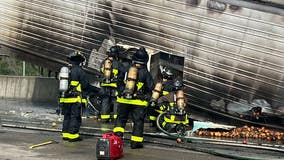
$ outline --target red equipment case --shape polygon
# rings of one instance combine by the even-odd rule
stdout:
[[[98,160],[113,160],[121,158],[123,155],[123,142],[121,138],[117,136],[112,132],[107,133],[103,134],[102,138],[101,138],[97,141],[96,148],[96,155]]]

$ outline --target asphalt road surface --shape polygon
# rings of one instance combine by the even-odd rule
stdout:
[[[71,160],[96,160],[95,147],[97,139],[96,137],[89,136],[85,136],[83,141],[79,142],[68,142],[62,141],[58,132],[46,132],[30,130],[23,129],[19,129],[7,128],[4,127],[0,129],[0,159],[3,160]],[[124,143],[124,156],[120,160],[202,160],[206,159],[215,160],[227,160],[227,158],[218,157],[213,155],[183,149],[179,149],[167,147],[163,147],[156,145],[146,143],[144,149],[130,149],[129,143]],[[30,146],[40,143],[44,142],[52,140],[59,142],[60,143],[51,144],[32,149],[29,149]]]

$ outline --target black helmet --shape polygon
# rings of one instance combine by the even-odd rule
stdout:
[[[178,90],[182,89],[183,85],[183,80],[180,78],[178,78],[174,80],[174,90]]]
[[[147,52],[145,48],[144,47],[140,47],[133,55],[132,58],[132,62],[134,63],[143,64],[147,64],[147,63],[149,59],[148,53]]]
[[[118,57],[119,53],[121,49],[121,47],[119,46],[112,46],[106,54],[110,57]]]
[[[68,55],[68,56],[67,60],[70,61],[75,62],[79,62],[80,63],[85,61],[85,58],[83,54],[82,55],[80,51],[75,51],[71,53]]]
[[[166,79],[172,79],[173,77],[173,72],[172,68],[166,67],[163,71],[162,73],[162,77]]]

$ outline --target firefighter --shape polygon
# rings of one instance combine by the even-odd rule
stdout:
[[[104,75],[101,82],[100,81],[100,86],[102,90],[102,106],[100,118],[101,118],[102,122],[108,122],[112,119],[110,118],[116,119],[117,117],[117,104],[116,100],[117,86],[117,79],[120,68],[120,63],[118,59],[120,48],[119,46],[112,46],[108,52],[107,53],[108,57],[106,59],[102,61],[100,68],[101,73]],[[111,109],[113,112],[113,117],[111,117]]]
[[[81,110],[83,101],[82,96],[82,91],[86,90],[87,89],[89,84],[87,80],[86,75],[80,64],[85,61],[85,57],[78,51],[77,51],[70,53],[67,60],[68,60],[69,75],[68,82],[68,88],[63,96],[60,97],[60,104],[62,104],[62,113],[64,116],[62,131],[62,136],[63,140],[67,140],[71,142],[81,141],[82,139],[80,135],[79,134],[79,129],[81,125],[82,120],[81,117]]]
[[[165,108],[165,110],[166,114],[160,119],[158,123],[160,124],[162,128],[170,132],[174,131],[175,132],[179,134],[184,135],[185,133],[185,128],[189,123],[188,114],[187,114],[185,109],[187,101],[186,100],[183,89],[183,83],[182,79],[179,77],[174,80],[174,87],[172,91],[168,94],[159,98],[157,104],[158,102],[158,106]]]
[[[156,126],[156,120],[158,115],[163,112],[166,108],[162,107],[161,108],[157,106],[157,101],[159,97],[164,96],[168,94],[172,91],[174,87],[173,78],[173,69],[170,67],[165,67],[162,72],[162,82],[158,82],[155,86],[155,88],[152,92],[152,96],[150,102],[150,106],[148,110],[149,118],[150,121],[152,126]],[[162,85],[159,85],[160,84]],[[155,96],[156,95],[158,96]]]
[[[134,149],[139,148],[143,148],[143,133],[144,127],[145,109],[148,105],[148,101],[152,90],[154,86],[153,79],[150,73],[147,69],[146,65],[149,59],[148,55],[144,47],[141,47],[133,54],[132,59],[132,65],[125,67],[119,75],[118,80],[118,95],[117,99],[118,105],[118,115],[113,132],[118,136],[122,137],[125,130],[125,126],[129,115],[134,123],[133,130],[131,138],[131,148]]]

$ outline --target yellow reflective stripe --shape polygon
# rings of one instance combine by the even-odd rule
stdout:
[[[143,87],[144,83],[143,82],[139,82],[136,84],[137,88],[137,92],[138,91]]]
[[[59,103],[63,103],[65,98],[60,98],[59,101]]]
[[[100,86],[103,87],[112,87],[117,88],[117,84],[115,83],[101,83]]]
[[[163,105],[162,105],[158,108],[160,108],[160,111],[162,111],[166,110],[167,106]]]
[[[157,112],[161,114],[162,113],[164,112],[161,110],[154,110]]]
[[[115,78],[117,77],[118,73],[118,69],[113,69],[112,72],[113,73]]]
[[[171,123],[175,122],[173,120],[168,118],[165,116],[164,117],[165,122]]]
[[[62,133],[62,137],[65,138],[69,138],[69,133]]]
[[[164,128],[167,123],[165,120],[162,124],[162,125]]]
[[[186,121],[175,121],[175,115],[171,115],[170,118],[170,119],[165,116],[164,117],[165,122],[169,123],[184,124],[185,125],[189,123],[189,120],[186,114],[185,117],[186,115],[185,120]]]
[[[71,81],[70,84],[72,86],[77,86],[79,83],[79,81]]]
[[[74,139],[79,137],[79,134],[78,133],[74,134],[68,133],[68,138],[70,139]]]
[[[77,102],[81,103],[81,97],[79,96],[76,98],[60,98],[60,103],[77,103]]]
[[[117,101],[118,103],[129,104],[141,106],[148,106],[148,102],[147,101],[143,101],[138,99],[132,99],[134,100],[130,99],[125,99],[121,97],[117,97]]]
[[[70,84],[70,86],[76,86],[76,91],[81,92],[82,91],[81,88],[81,84],[79,84],[79,81],[71,81]]]
[[[115,120],[117,118],[117,114],[114,114],[113,117]]]
[[[109,119],[110,117],[110,115],[101,115],[101,119]]]
[[[174,102],[170,102],[170,104],[169,104],[172,108],[174,106]]]
[[[139,142],[143,142],[143,137],[133,136],[131,136],[131,141]]]
[[[162,91],[162,95],[164,96],[170,93],[167,91]]]
[[[81,84],[79,84],[76,88],[77,91],[80,92],[82,91],[81,86]]]
[[[183,124],[188,124],[189,122],[188,115],[186,114],[185,120]]]
[[[121,127],[115,127],[113,130],[113,132],[120,132],[124,133],[125,131],[125,129]]]
[[[62,133],[62,137],[65,138],[74,139],[79,137],[79,134],[78,133],[74,134],[68,133]]]
[[[153,116],[149,116],[149,119],[153,121],[157,119],[157,117]]]
[[[83,103],[87,104],[87,99],[83,98],[82,100],[82,104]]]

